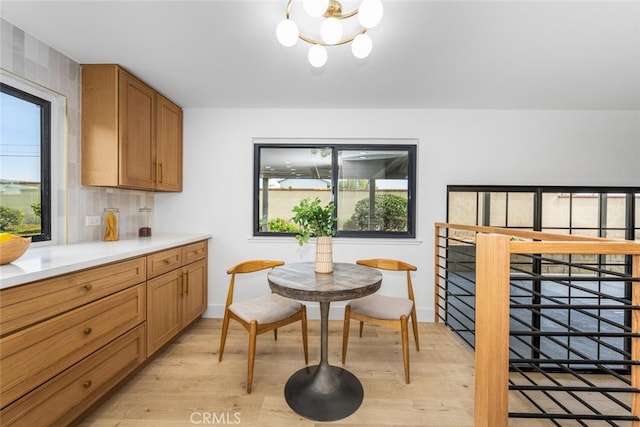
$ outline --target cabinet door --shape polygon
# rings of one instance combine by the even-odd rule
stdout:
[[[181,330],[181,301],[182,273],[180,268],[147,281],[147,345],[148,357],[152,354]]]
[[[156,96],[154,90],[125,71],[119,70],[119,115],[120,157],[119,182],[121,186],[143,189],[154,189],[156,179],[155,126]]]
[[[157,95],[157,99],[158,103],[157,107],[156,150],[157,174],[157,189],[164,191],[182,191],[182,158],[183,116],[182,109],[161,95]]]
[[[197,318],[206,310],[207,304],[207,265],[206,260],[200,260],[184,267],[183,272],[182,298],[183,300],[182,324],[185,326],[189,323]]]

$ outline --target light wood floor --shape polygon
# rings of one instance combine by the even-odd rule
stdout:
[[[222,363],[217,361],[221,326],[221,319],[203,319],[192,326],[83,421],[82,426],[182,426],[214,424],[233,424],[251,426],[313,426],[323,424],[300,417],[288,407],[283,394],[284,385],[291,374],[304,366],[300,325],[290,325],[280,330],[277,342],[270,333],[259,335],[252,394],[246,394],[247,332],[232,321]],[[417,353],[411,337],[411,385],[404,384],[399,332],[366,324],[363,338],[357,337],[357,321],[352,324],[346,367],[361,380],[366,395],[361,406],[353,415],[330,424],[356,426],[473,426],[473,399],[474,395],[473,354],[458,338],[441,324],[423,323],[419,324],[421,348]],[[329,363],[340,366],[342,321],[330,321],[329,342]],[[319,361],[320,321],[309,321],[309,362],[316,365]]]

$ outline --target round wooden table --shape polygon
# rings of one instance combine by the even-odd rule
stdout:
[[[268,275],[269,284],[273,292],[292,299],[319,302],[321,318],[321,359],[319,365],[306,367],[294,373],[287,382],[285,388],[285,397],[290,407],[301,416],[318,421],[333,421],[347,417],[358,409],[362,402],[364,394],[362,386],[357,377],[342,367],[332,366],[328,364],[328,319],[330,302],[359,298],[375,292],[381,287],[382,274],[374,268],[347,263],[333,263],[333,273],[315,273],[313,262],[304,262],[284,265],[271,270]]]

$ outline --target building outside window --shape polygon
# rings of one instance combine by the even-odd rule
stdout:
[[[336,206],[337,224],[337,237],[389,237],[410,238],[415,237],[415,192],[416,144],[381,143],[372,139],[369,143],[337,143],[327,140],[320,143],[271,143],[257,142],[254,146],[254,205],[253,228],[254,235],[294,235],[297,227],[290,221],[293,215],[292,208],[306,197],[319,198],[324,206],[332,200]]]
[[[51,103],[32,94],[2,83],[0,98],[0,232],[8,232],[24,236],[31,236],[33,241],[44,241],[51,240],[51,178],[50,174],[51,120]]]

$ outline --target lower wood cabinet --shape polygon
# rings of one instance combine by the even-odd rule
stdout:
[[[2,410],[2,422],[3,426],[18,425],[30,426],[47,425],[67,425],[137,368],[145,359],[145,325],[140,325],[54,378],[35,389],[23,398],[15,402]]]
[[[207,294],[207,264],[206,260],[201,260],[188,265],[183,268],[182,301],[183,299],[181,318],[184,326],[199,318],[206,309],[208,297]]]
[[[207,303],[207,240],[40,281],[0,290],[0,421],[2,425],[66,425],[75,421],[102,397],[124,380],[162,347],[205,311]]]
[[[2,402],[12,401],[81,360],[144,321],[145,317],[145,287],[143,283],[112,295],[0,339],[1,356],[0,365],[0,377]]]
[[[205,311],[207,303],[207,260],[206,241],[183,248],[185,252],[194,252],[200,250],[200,259],[185,265],[183,261],[180,267],[156,277],[147,281],[147,347],[148,355],[151,355],[164,345],[186,326],[199,317]],[[161,259],[167,259],[168,252],[161,252],[148,257],[148,264],[154,264],[154,258]],[[180,259],[195,259],[185,254]],[[169,256],[173,258],[173,252]]]

